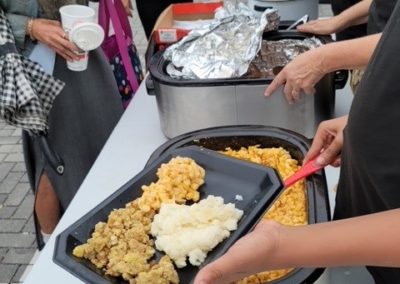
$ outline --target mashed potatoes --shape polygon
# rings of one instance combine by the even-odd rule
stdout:
[[[189,257],[189,261],[192,265],[199,266],[205,259],[208,253],[221,242],[230,235],[230,231],[236,230],[238,221],[243,214],[242,210],[236,209],[234,203],[224,204],[222,197],[211,196],[206,197],[208,198],[190,206],[174,204],[162,204],[160,211],[154,218],[151,228],[151,233],[156,239],[155,244],[157,249],[165,252],[175,263],[178,268],[186,267],[186,258]]]

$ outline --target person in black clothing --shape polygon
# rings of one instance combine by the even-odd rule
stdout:
[[[156,21],[161,12],[171,4],[189,2],[193,2],[186,0],[136,0],[136,4],[139,16],[141,21],[147,38],[149,39],[150,36]]]
[[[348,117],[342,117],[321,123],[310,149],[303,162],[317,156],[317,163],[324,165],[341,163],[341,170],[334,214],[335,221],[325,223],[294,227],[283,226],[272,221],[263,221],[250,233],[235,244],[225,255],[201,269],[193,284],[220,284],[229,283],[255,273],[266,270],[291,267],[320,267],[366,265],[376,283],[400,283],[400,128],[398,124],[400,120],[400,82],[398,77],[400,67],[400,3],[398,3],[371,60],[354,100]]]

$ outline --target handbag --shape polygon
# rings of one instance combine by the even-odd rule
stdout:
[[[126,108],[137,90],[139,85],[144,78],[142,68],[136,47],[133,41],[133,36],[128,17],[120,0],[100,0],[99,7],[99,24],[104,29],[105,35],[105,39],[101,46],[111,66],[117,83],[123,106]],[[110,36],[109,33],[110,19],[114,30],[114,34]]]

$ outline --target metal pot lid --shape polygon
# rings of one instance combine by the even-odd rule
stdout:
[[[104,31],[101,26],[95,23],[80,23],[73,27],[69,34],[70,40],[76,44],[81,50],[88,51],[93,50],[99,47],[103,41],[105,36]]]

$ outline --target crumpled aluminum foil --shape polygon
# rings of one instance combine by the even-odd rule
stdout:
[[[315,37],[300,39],[284,39],[276,41],[271,41],[263,40],[260,51],[251,63],[247,72],[243,77],[250,78],[270,78],[275,76],[282,68],[299,55],[311,49],[316,48],[322,45],[321,40]]]
[[[167,67],[167,72],[172,78],[197,79],[207,79],[230,78],[239,77],[246,73],[250,63],[257,54],[261,47],[262,37],[265,30],[277,30],[279,25],[279,20],[278,11],[275,9],[266,10],[259,20],[248,7],[241,2],[237,5],[233,5],[228,2],[225,6],[216,12],[215,19],[208,27],[192,31],[184,38],[179,42],[169,47],[164,53],[164,58],[171,62]]]

